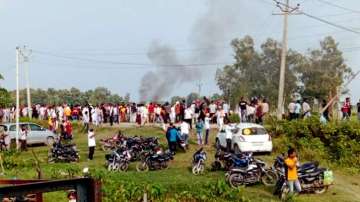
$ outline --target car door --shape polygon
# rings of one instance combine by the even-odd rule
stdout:
[[[29,141],[33,143],[40,143],[44,142],[44,137],[43,132],[44,134],[42,127],[36,124],[30,123],[29,126],[30,131],[29,129],[28,141]]]
[[[246,128],[242,130],[243,136],[245,139],[245,141],[250,143],[254,146],[257,147],[261,147],[264,142],[269,141],[269,136],[267,132],[264,128],[260,127],[249,127],[251,128]],[[248,132],[245,131],[247,130]]]

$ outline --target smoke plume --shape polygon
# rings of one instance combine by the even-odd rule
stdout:
[[[158,101],[168,97],[176,87],[187,82],[192,82],[196,79],[200,79],[206,71],[202,68],[194,68],[187,66],[185,67],[180,64],[190,64],[209,63],[214,62],[222,55],[223,49],[218,47],[224,46],[228,42],[239,24],[239,12],[241,9],[241,1],[237,0],[207,0],[207,10],[194,24],[188,39],[194,51],[187,59],[180,61],[175,49],[167,44],[163,44],[158,41],[154,41],[150,46],[148,52],[148,57],[151,62],[157,66],[156,70],[148,72],[143,76],[139,92],[141,101]],[[169,66],[169,64],[174,65],[176,66]]]

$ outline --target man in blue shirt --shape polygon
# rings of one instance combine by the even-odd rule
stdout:
[[[174,153],[176,150],[176,146],[178,138],[179,132],[175,127],[172,122],[171,124],[170,122],[170,125],[167,130],[166,134],[166,138],[167,138],[170,151]]]

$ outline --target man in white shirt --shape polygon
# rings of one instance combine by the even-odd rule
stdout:
[[[191,130],[192,128],[192,124],[193,112],[191,108],[189,107],[185,109],[184,114],[184,121],[186,121],[189,125]]]
[[[88,133],[88,143],[89,151],[88,158],[89,160],[93,160],[93,157],[96,145],[95,134],[93,129],[90,129]]]
[[[215,115],[217,106],[216,105],[213,101],[212,101],[210,105],[209,104],[209,109],[210,117],[213,117]]]
[[[295,109],[296,105],[294,101],[291,101],[288,106],[289,114],[289,120],[293,120],[295,117]]]
[[[227,152],[231,152],[232,136],[231,128],[228,121],[226,119],[224,127],[225,132]]]
[[[211,118],[209,113],[207,113],[204,119],[205,135],[205,145],[208,145],[208,140],[210,129],[210,123],[212,118]]]
[[[82,116],[83,120],[83,126],[84,124],[83,130],[85,130],[85,132],[88,132],[89,128],[90,117],[89,112],[88,110],[84,110],[88,108],[84,108],[83,111],[83,118]]]
[[[187,148],[189,143],[188,140],[189,140],[190,126],[186,121],[181,120],[180,128],[181,134],[182,137],[186,145]]]

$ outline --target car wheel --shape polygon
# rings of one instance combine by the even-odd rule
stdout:
[[[54,137],[49,136],[48,138],[47,136],[46,143],[48,146],[52,146],[54,142],[55,142]]]
[[[217,137],[215,145],[216,149],[221,149],[221,145],[219,140]]]
[[[238,145],[236,143],[234,146],[234,153],[236,154],[240,154],[241,152],[241,151]]]

